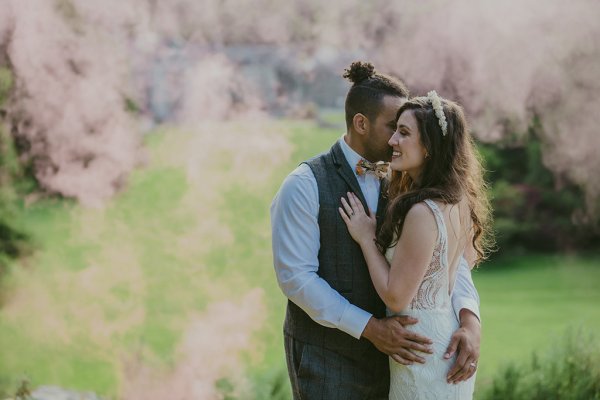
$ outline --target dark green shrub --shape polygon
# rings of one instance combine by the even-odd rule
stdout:
[[[592,335],[569,329],[562,340],[558,340],[556,344],[544,354],[540,356],[536,353],[532,354],[529,363],[522,365],[510,364],[499,371],[494,379],[491,387],[477,398],[484,400],[600,400],[600,348]]]
[[[497,245],[500,254],[506,251],[526,250],[535,251],[561,251],[593,249],[595,243],[600,242],[600,232],[594,221],[583,223],[576,217],[585,213],[585,197],[582,189],[562,176],[559,183],[557,178],[542,162],[542,144],[535,133],[537,128],[533,125],[526,139],[519,142],[488,144],[480,144],[479,148],[487,171],[486,178],[490,184]]]

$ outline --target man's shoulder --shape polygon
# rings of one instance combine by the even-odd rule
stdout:
[[[314,174],[311,168],[304,162],[299,165],[291,172],[287,176],[282,184],[281,190],[289,192],[299,192],[301,193],[310,188],[316,183],[316,179]]]
[[[276,209],[296,209],[305,207],[318,201],[318,192],[316,180],[310,168],[305,164],[299,164],[284,180],[279,190],[275,196],[272,203],[272,210]]]
[[[306,178],[314,179],[314,175],[307,161],[304,161],[298,165],[294,170],[289,173],[288,177],[291,177],[299,179],[308,179]]]
[[[303,162],[302,164],[310,166],[312,168],[322,164],[326,162],[327,158],[331,156],[331,150],[327,150],[308,159]]]
[[[304,161],[303,164],[308,166],[311,170],[314,176],[318,181],[320,176],[321,177],[328,175],[332,170],[336,162],[335,161],[336,158],[335,153],[336,144],[334,144],[331,149],[328,150],[314,156]]]

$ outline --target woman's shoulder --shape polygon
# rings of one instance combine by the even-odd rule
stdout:
[[[437,224],[435,216],[432,210],[425,201],[421,201],[412,205],[406,214],[402,236],[416,245],[417,242],[419,246],[425,245],[427,243],[433,245],[437,236]]]
[[[408,211],[406,217],[406,221],[411,220],[415,220],[422,221],[427,220],[434,221],[435,219],[434,212],[431,207],[428,203],[433,202],[434,205],[436,203],[431,200],[423,200],[423,201],[413,204]]]

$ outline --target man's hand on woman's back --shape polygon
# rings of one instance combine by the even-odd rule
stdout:
[[[380,351],[390,356],[397,362],[404,365],[410,365],[415,362],[423,363],[426,361],[416,353],[421,352],[432,354],[432,350],[429,346],[433,342],[428,338],[420,335],[405,328],[406,325],[412,325],[418,323],[417,319],[407,316],[393,316],[387,318],[379,319],[372,317],[367,324],[363,332],[362,336],[372,342],[375,347]]]

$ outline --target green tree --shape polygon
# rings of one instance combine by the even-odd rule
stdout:
[[[28,237],[22,230],[17,227],[16,216],[16,209],[18,201],[18,192],[19,186],[18,182],[22,183],[30,180],[24,179],[23,170],[19,164],[13,141],[10,136],[0,124],[0,279],[3,274],[9,259],[18,257],[27,251],[27,247]],[[0,67],[0,111],[8,99],[13,84],[12,75],[9,69],[5,67]]]
[[[576,215],[585,213],[585,198],[582,188],[571,182],[565,177],[557,177],[542,163],[543,146],[537,134],[540,127],[535,121],[524,139],[492,144],[479,144],[480,151],[485,161],[487,172],[486,178],[490,183],[497,241],[499,251],[520,249],[538,251],[560,251],[592,249],[600,238],[597,227],[590,223],[581,223]]]

